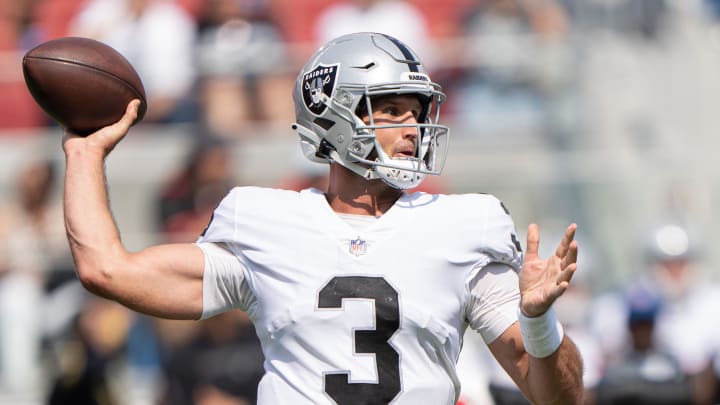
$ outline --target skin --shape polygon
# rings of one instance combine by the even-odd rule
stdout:
[[[390,209],[402,194],[402,190],[395,189],[380,180],[369,181],[357,175],[339,164],[331,164],[330,168],[329,181],[326,197],[332,209],[337,213],[380,216]],[[381,98],[373,102],[373,120],[376,125],[401,124],[416,124],[421,108],[419,101],[413,96],[395,96]],[[414,156],[417,139],[417,128],[411,127],[391,128],[376,130],[376,138],[388,156],[395,157]],[[370,122],[368,116],[362,117],[366,124]]]
[[[169,319],[198,319],[202,312],[202,277],[204,265],[203,254],[196,245],[185,243],[154,246],[138,252],[129,252],[123,246],[109,208],[104,175],[104,159],[126,134],[137,113],[138,101],[133,101],[128,106],[125,116],[118,122],[84,138],[66,132],[63,143],[66,160],[65,191],[64,199],[66,228],[78,275],[84,286],[98,295],[115,300],[136,311]],[[566,336],[558,350],[546,358],[534,358],[524,351],[519,325],[515,323],[489,345],[491,351],[529,400],[537,404],[577,404],[582,402],[582,362],[573,342]],[[540,259],[538,252],[540,237],[538,225],[530,224],[527,233],[527,249],[519,279],[522,312],[529,317],[541,316],[567,288],[576,269],[578,246],[574,238],[576,224],[569,225],[553,256]],[[379,180],[368,181],[337,164],[331,164],[327,200],[333,210],[342,213],[380,216],[389,209],[403,193]],[[421,106],[413,96],[394,96],[375,102],[373,117],[376,123],[416,123]],[[377,129],[378,141],[389,156],[403,156],[413,151],[417,140],[417,129],[413,127]]]
[[[128,252],[121,242],[118,229],[110,212],[104,174],[104,159],[124,136],[137,115],[138,100],[134,100],[128,106],[126,113],[120,121],[84,138],[68,133],[64,135],[63,146],[66,157],[65,189],[64,194],[65,224],[71,250],[79,279],[87,289],[96,294],[116,301],[136,311],[168,319],[199,319],[202,312],[202,278],[204,263],[203,254],[199,247],[189,243],[153,246],[138,252]]]

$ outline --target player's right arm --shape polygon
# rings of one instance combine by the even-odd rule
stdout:
[[[109,207],[104,168],[104,159],[125,135],[137,114],[138,103],[134,101],[129,104],[125,114],[120,121],[86,137],[80,137],[67,132],[62,142],[66,160],[64,199],[65,226],[78,277],[84,286],[93,293],[117,301],[134,310],[151,315],[176,319],[199,319],[202,312],[202,291],[204,256],[200,248],[193,244],[179,244],[155,246],[139,252],[129,252],[124,247]]]

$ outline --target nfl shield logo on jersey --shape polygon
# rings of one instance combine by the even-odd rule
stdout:
[[[365,254],[367,250],[367,242],[359,237],[358,238],[351,240],[350,239],[349,251],[356,256],[360,256]]]
[[[303,75],[302,86],[302,90],[303,100],[305,104],[312,113],[316,115],[320,115],[324,112],[326,108],[325,104],[321,100],[320,96],[322,92],[329,97],[332,97],[335,85],[338,64],[328,65],[321,64]]]

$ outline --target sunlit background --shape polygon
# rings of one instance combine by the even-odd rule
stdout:
[[[240,367],[230,372],[237,380],[211,372],[196,376],[191,367],[210,367],[235,356],[244,364],[258,359],[257,347],[248,330],[246,317],[234,314],[222,322],[189,323],[157,321],[131,314],[106,302],[89,299],[74,282],[63,231],[60,202],[63,170],[62,131],[40,111],[25,88],[20,63],[23,53],[45,40],[68,35],[88,36],[112,45],[131,61],[142,77],[148,94],[148,113],[107,160],[107,177],[113,210],[125,244],[131,251],[164,241],[192,241],[204,227],[215,204],[231,185],[254,185],[300,189],[312,185],[322,187],[325,167],[304,161],[291,126],[294,114],[290,89],[303,62],[323,41],[349,31],[366,30],[390,33],[414,47],[449,97],[440,117],[451,129],[451,147],[444,173],[424,186],[428,191],[493,193],[504,201],[514,218],[522,241],[528,223],[537,222],[548,253],[567,224],[578,222],[581,247],[579,282],[589,290],[588,301],[617,290],[648,270],[655,228],[664,224],[676,224],[702,280],[718,280],[720,206],[720,1],[707,0],[355,0],[0,0],[0,299],[0,403],[83,403],[69,387],[86,380],[95,403],[219,404],[229,396],[239,404],[254,403],[252,382],[258,368]],[[211,352],[218,342],[234,342],[234,350],[192,356],[198,347]],[[486,404],[489,398],[468,394],[465,404]],[[48,161],[55,174],[44,182]]]

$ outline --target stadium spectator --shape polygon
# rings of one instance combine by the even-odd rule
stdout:
[[[52,39],[62,37],[69,35],[69,24],[88,0],[29,0],[35,4],[33,14],[37,25],[43,33],[43,37],[47,39]]]
[[[65,234],[63,223],[57,216],[62,214],[62,208],[56,192],[57,180],[57,162],[42,159],[22,164],[15,178],[15,193],[0,210],[0,236],[4,241],[2,255],[3,270],[21,272],[35,276],[44,281],[49,273],[60,268],[67,269],[72,263],[66,245],[63,241]]]
[[[287,89],[291,88],[293,80],[290,57],[279,28],[271,18],[266,1],[208,0],[205,4],[199,19],[199,28],[197,46],[197,59],[199,72],[198,85],[199,108],[202,122],[211,131],[226,138],[238,138],[251,131],[241,131],[248,124],[262,122],[267,123],[292,122],[293,108],[287,97]]]
[[[25,52],[47,39],[42,29],[36,22],[34,18],[34,10],[37,0],[0,0],[0,95],[0,129],[14,129],[44,126],[49,123],[48,118],[37,105],[26,88],[22,73],[21,64],[22,57]],[[2,133],[17,135],[32,132],[5,131]]]
[[[62,208],[54,192],[56,184],[56,167],[53,161],[39,160],[26,163],[15,177],[15,193],[0,210],[0,388],[27,394],[36,389],[41,369],[40,364],[43,327],[45,283],[56,273],[62,273],[74,278],[72,263],[67,247],[62,219]]]
[[[65,336],[53,342],[53,372],[50,376],[49,392],[45,403],[49,405],[65,405],[69,404],[90,405],[102,405],[127,403],[129,390],[123,390],[118,370],[123,353],[132,315],[127,309],[114,302],[99,298],[83,292],[84,304],[79,310],[71,328]]]
[[[115,48],[131,62],[138,72],[144,84],[148,99],[148,109],[143,122],[169,122],[188,121],[196,118],[195,106],[191,96],[195,79],[194,51],[196,28],[196,23],[185,10],[170,0],[90,0],[79,12],[70,25],[71,34],[93,38],[102,41]]]
[[[640,273],[628,282],[630,290],[641,287],[658,296],[662,304],[654,315],[653,332],[654,345],[660,350],[667,353],[676,360],[682,373],[690,376],[694,404],[710,404],[717,390],[717,385],[712,364],[718,352],[720,316],[717,310],[720,306],[720,288],[713,282],[702,276],[699,269],[701,249],[698,242],[686,226],[676,223],[667,223],[653,229],[644,247],[647,270]],[[612,291],[598,297],[593,307],[591,326],[601,341],[608,363],[618,362],[632,340],[627,328],[629,312],[625,311],[625,288],[618,292]]]
[[[643,286],[632,286],[625,295],[627,322],[627,327],[630,337],[630,343],[619,360],[609,364],[596,390],[598,405],[682,405],[703,403],[694,400],[691,379],[682,371],[676,357],[658,347],[654,335],[657,316],[663,304],[662,299],[656,292]]]
[[[522,134],[546,134],[550,131],[560,131],[555,107],[565,99],[567,88],[572,79],[566,45],[569,23],[565,10],[554,0],[531,2],[516,0],[475,1],[463,14],[464,18],[461,22],[464,41],[457,58],[465,69],[455,84],[457,98],[453,111],[462,124],[480,128],[478,136],[502,136]]]
[[[165,241],[184,242],[192,240],[204,229],[210,219],[213,210],[221,199],[233,184],[233,174],[231,170],[230,144],[221,138],[209,136],[200,136],[190,151],[183,166],[179,172],[173,175],[162,188],[158,197],[158,228],[164,236]]]
[[[430,37],[427,20],[420,10],[410,2],[403,0],[343,0],[338,2],[332,2],[327,8],[322,11],[315,21],[314,33],[315,43],[322,44],[341,35],[356,32],[382,32],[393,36],[408,44],[425,62],[432,71],[434,55],[429,44]]]
[[[680,7],[690,9],[700,8],[701,3],[711,3],[705,0],[686,2],[675,2],[671,0],[620,0],[608,2],[597,1],[587,2],[571,2],[565,1],[571,8],[574,22],[582,26],[585,31],[599,31],[611,34],[618,34],[628,39],[639,39],[651,42],[662,39],[664,34],[670,26],[673,15],[672,9]]]
[[[234,311],[200,322],[198,331],[182,344],[165,347],[163,351],[163,361],[166,390],[161,397],[160,404],[175,405],[210,405],[215,403],[245,405],[256,404],[258,384],[263,374],[263,355],[255,330],[246,314],[239,311]]]

